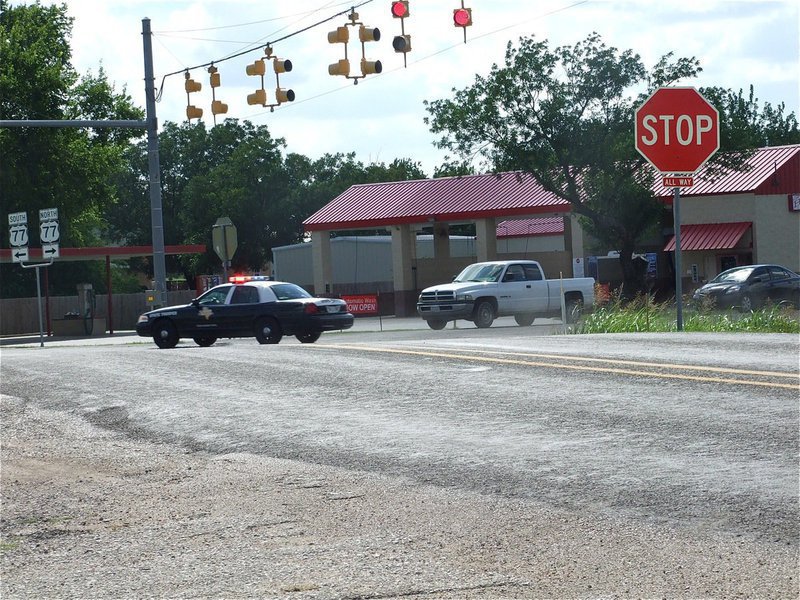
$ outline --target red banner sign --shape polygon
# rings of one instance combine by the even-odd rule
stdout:
[[[347,303],[348,311],[354,314],[378,314],[378,296],[370,294],[370,295],[344,295],[340,297]]]

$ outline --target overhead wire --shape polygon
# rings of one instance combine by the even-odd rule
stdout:
[[[274,40],[264,43],[259,43],[254,46],[222,58],[210,61],[204,63],[165,74],[162,78],[156,97],[156,101],[160,101],[163,92],[165,81],[169,77],[197,69],[209,67],[250,53],[261,49],[267,46],[271,46],[303,33],[328,22],[374,1],[375,0],[364,0],[357,4],[349,6],[348,9],[340,11],[315,23]]]

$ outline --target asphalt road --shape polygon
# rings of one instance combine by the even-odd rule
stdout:
[[[487,330],[463,328],[440,331],[392,329],[325,334],[316,345],[302,345],[289,338],[277,346],[260,346],[253,340],[223,340],[206,349],[184,340],[175,350],[159,350],[149,341],[132,337],[27,347],[2,348],[2,392],[44,408],[69,412],[132,437],[177,444],[214,453],[245,452],[355,470],[622,519],[740,536],[759,542],[798,545],[798,337],[783,335],[649,334],[639,335],[553,336],[548,328],[493,327]]]

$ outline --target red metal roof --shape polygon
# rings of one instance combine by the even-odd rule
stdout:
[[[306,231],[344,229],[437,221],[451,221],[495,217],[522,216],[540,213],[564,213],[570,210],[569,203],[546,191],[528,174],[521,172],[506,173],[354,185],[305,220],[303,224]]]
[[[681,225],[681,251],[688,251],[731,249],[736,246],[746,231],[752,226],[752,222],[736,222],[734,223],[691,224]],[[675,251],[675,236],[673,235],[663,251]]]
[[[752,193],[759,195],[766,195],[796,193],[800,190],[800,144],[760,148],[746,161],[747,168],[743,172],[733,171],[721,176],[714,180],[708,175],[708,167],[703,167],[695,174],[693,187],[681,189],[681,196],[695,196]],[[658,178],[653,190],[659,197],[671,197],[672,189],[661,186],[661,178]]]
[[[564,224],[563,217],[547,217],[543,218],[537,218],[517,220],[506,220],[497,224],[496,231],[496,237],[501,238],[542,236],[549,235],[562,235],[564,232]]]

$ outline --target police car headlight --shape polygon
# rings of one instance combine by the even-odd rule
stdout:
[[[138,319],[137,324],[141,324],[146,323],[148,322],[149,318],[146,314],[141,314]]]
[[[460,294],[456,296],[456,300],[458,301],[462,301],[467,302],[473,301],[473,298],[471,294]]]

